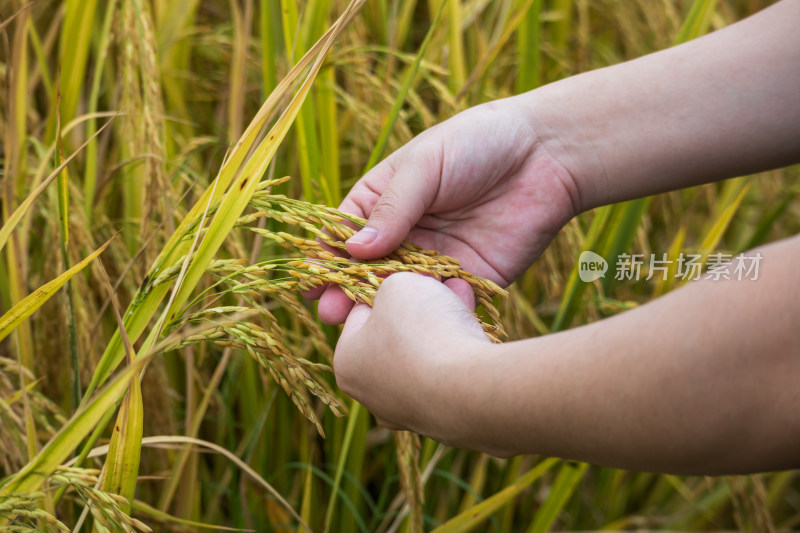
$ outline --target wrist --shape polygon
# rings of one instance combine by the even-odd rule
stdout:
[[[460,448],[475,450],[495,456],[504,457],[512,455],[505,435],[496,431],[504,425],[497,421],[507,415],[502,412],[504,408],[502,359],[499,354],[501,346],[480,340],[460,338],[446,353],[439,353],[433,358],[435,368],[431,373],[431,392],[427,397],[433,401],[422,433],[448,445]]]
[[[609,177],[606,164],[599,158],[602,151],[597,145],[598,139],[609,138],[602,130],[602,124],[589,125],[579,114],[580,104],[576,100],[574,85],[578,78],[574,77],[541,87],[535,90],[516,96],[535,134],[537,141],[535,148],[538,157],[552,161],[553,165],[561,168],[559,178],[569,192],[573,208],[573,216],[592,208],[613,201],[608,192]]]
[[[538,94],[538,90],[531,92],[482,104],[473,109],[481,108],[491,111],[493,123],[501,124],[506,132],[513,131],[504,141],[511,146],[504,147],[513,158],[514,171],[512,177],[520,180],[519,192],[529,195],[536,191],[531,197],[537,212],[545,223],[539,228],[541,232],[548,232],[553,236],[570,220],[585,209],[584,193],[575,173],[580,167],[574,159],[574,154],[562,146],[563,132],[569,131],[567,127],[561,127],[555,120],[545,119],[538,110],[548,105]]]

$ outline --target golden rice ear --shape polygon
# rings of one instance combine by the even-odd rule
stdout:
[[[298,299],[296,293],[329,284],[337,285],[352,300],[371,305],[384,277],[395,272],[411,271],[443,279],[458,277],[470,283],[491,322],[483,325],[488,337],[498,343],[503,331],[498,320],[499,315],[491,300],[493,296],[506,293],[495,284],[464,271],[457,260],[432,251],[425,251],[408,241],[403,242],[398,250],[389,256],[369,263],[361,263],[336,257],[322,249],[320,241],[336,247],[355,232],[348,224],[363,226],[364,220],[328,207],[269,193],[271,181],[258,186],[250,202],[253,212],[239,217],[237,224],[282,247],[273,259],[249,265],[245,259],[213,260],[204,274],[217,276],[217,282],[187,302],[182,311],[172,319],[166,338],[154,346],[154,351],[169,351],[208,341],[249,353],[285,392],[303,415],[324,435],[323,429],[309,401],[314,396],[339,416],[345,412],[344,406],[320,375],[320,371],[330,370],[327,366],[312,363],[299,354],[297,344],[290,342],[290,334],[264,306],[274,304],[287,311],[302,329],[315,350],[332,360],[332,351],[323,332],[311,314]],[[174,282],[189,259],[182,257],[166,267],[151,283],[152,287]],[[246,305],[209,307],[208,301],[216,302],[227,295],[236,296]],[[287,232],[292,226],[309,231],[316,240],[299,237]],[[279,224],[271,231],[254,225],[265,217]],[[187,240],[195,230],[191,229],[186,234]],[[257,324],[250,320],[260,318]]]

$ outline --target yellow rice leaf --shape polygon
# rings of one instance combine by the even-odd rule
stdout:
[[[122,511],[129,515],[136,488],[141,452],[143,428],[143,404],[140,380],[137,373],[131,377],[130,387],[121,405],[113,430],[106,462],[105,474],[102,482],[104,491],[121,495],[128,500],[128,504],[121,506]],[[103,267],[102,271],[105,284],[109,293],[115,319],[121,331],[129,365],[134,363],[134,350],[125,331],[114,290]]]
[[[0,341],[9,334],[24,320],[32,314],[40,307],[70,279],[84,268],[109,246],[114,236],[103,245],[79,263],[74,266],[57,277],[39,288],[18,303],[0,318]]]
[[[106,465],[106,469],[103,485],[104,491],[121,495],[131,503],[133,499],[138,478],[138,473],[141,451],[141,444],[143,428],[143,407],[141,387],[138,375],[134,374],[131,378],[129,390],[122,403],[113,430]],[[130,514],[130,504],[120,507],[126,513]]]
[[[749,189],[749,184],[746,184],[732,202],[724,208],[720,216],[715,222],[703,240],[700,245],[700,252],[704,257],[713,250],[715,249],[729,225]]]

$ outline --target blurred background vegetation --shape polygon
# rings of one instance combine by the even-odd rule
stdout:
[[[68,176],[42,189],[0,250],[0,315],[120,232],[99,258],[0,343],[0,479],[20,472],[76,411],[117,326],[112,309],[128,307],[174,229],[214,179],[230,146],[237,141],[268,95],[348,6],[341,0],[0,0],[1,155],[0,228],[61,162],[56,145],[61,137]],[[269,176],[295,176],[274,190],[292,197],[335,207],[363,170],[420,132],[470,106],[528,90],[574,74],[641,56],[728,25],[768,5],[767,0],[369,0],[337,39],[293,125],[268,168]],[[405,509],[394,439],[365,410],[356,408],[343,418],[313,404],[327,438],[322,438],[258,363],[241,351],[201,342],[152,359],[142,381],[143,437],[179,436],[185,439],[143,441],[133,515],[158,531],[200,530],[203,524],[267,531],[304,530],[265,486],[275,487],[313,531],[394,531],[414,529]],[[634,473],[530,456],[501,460],[423,440],[419,458],[425,497],[422,513],[426,529],[498,531],[634,529],[770,531],[800,528],[800,485],[795,471],[744,477],[704,478]],[[577,280],[574,266],[581,250],[591,249],[610,259],[622,251],[643,253],[738,252],[800,231],[798,168],[789,168],[593,210],[570,222],[543,257],[510,288],[510,297],[498,303],[511,338],[524,338],[572,327],[635,307],[676,287],[676,279],[617,283],[612,276],[588,285]],[[250,257],[252,262],[279,254],[281,249],[237,228],[229,232],[218,257]],[[73,528],[86,504],[86,495],[59,499],[54,481],[35,504]],[[307,343],[296,312],[276,309],[290,348],[321,362],[326,355]],[[206,447],[187,448],[187,437],[213,443],[241,461]],[[101,424],[97,444],[107,443],[112,429]],[[335,345],[337,328],[323,326],[330,347]],[[101,263],[118,302],[111,305]],[[85,467],[103,467],[103,456],[85,461]],[[14,515],[5,509],[0,489],[0,518]],[[91,137],[113,115],[105,130]]]

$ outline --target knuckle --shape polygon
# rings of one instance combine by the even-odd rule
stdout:
[[[411,274],[407,272],[397,272],[390,275],[381,283],[380,290],[386,293],[394,291],[401,285],[404,283],[406,277]]]
[[[409,285],[416,283],[424,283],[431,278],[422,275],[414,272],[396,272],[387,277],[382,284],[387,286],[388,290],[395,291],[406,291]]]
[[[392,274],[382,281],[378,291],[373,309],[379,312],[388,303],[398,304],[405,301],[405,299],[409,294],[409,286],[418,275],[408,272],[398,272]]]
[[[385,189],[373,208],[369,216],[369,220],[372,225],[376,225],[384,229],[403,228],[407,231],[415,225],[417,221],[412,214],[412,202],[405,201],[393,188],[389,187]]]
[[[370,220],[380,219],[385,220],[391,220],[399,216],[401,210],[402,200],[396,191],[390,187],[387,187],[383,192],[370,213]]]

